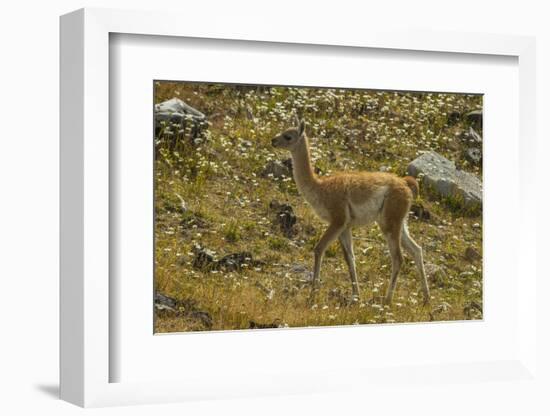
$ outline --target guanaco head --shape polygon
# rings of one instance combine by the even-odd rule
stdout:
[[[304,137],[305,125],[304,120],[300,120],[295,115],[295,127],[286,130],[274,138],[272,140],[272,145],[277,148],[282,148],[287,150],[292,151],[295,147],[302,139]]]

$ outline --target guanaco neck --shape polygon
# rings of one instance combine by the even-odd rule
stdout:
[[[304,134],[303,138],[296,145],[296,146],[291,153],[293,164],[293,174],[298,189],[301,193],[311,190],[317,186],[319,182],[318,176],[314,173],[311,163],[308,138]]]

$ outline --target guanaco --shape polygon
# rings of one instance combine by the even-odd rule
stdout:
[[[407,225],[407,219],[413,198],[418,194],[418,185],[415,179],[409,176],[401,177],[390,173],[376,172],[345,172],[319,177],[312,168],[308,138],[305,133],[305,122],[295,117],[295,126],[283,132],[272,139],[272,145],[276,148],[285,149],[291,153],[294,179],[299,192],[320,219],[328,223],[328,227],[314,248],[314,266],[312,282],[312,297],[319,288],[320,270],[324,254],[329,245],[338,238],[349,270],[352,288],[352,300],[357,301],[360,297],[353,249],[352,228],[358,226],[365,226],[376,222],[386,239],[390,251],[392,264],[391,277],[384,300],[386,304],[391,304],[399,272],[403,259],[401,247],[411,254],[414,259],[421,282],[425,304],[429,302],[430,296],[424,268],[422,248],[410,237]]]

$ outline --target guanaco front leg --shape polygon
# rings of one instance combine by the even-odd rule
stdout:
[[[323,257],[325,252],[328,247],[342,232],[345,228],[343,224],[337,223],[331,223],[315,247],[314,252],[314,269],[312,281],[312,290],[310,298],[310,302],[314,301],[315,295],[319,288],[319,282],[320,270]]]
[[[347,227],[340,235],[339,240],[343,250],[345,259],[349,269],[350,276],[352,287],[352,300],[359,300],[359,290],[357,277],[356,273],[355,258],[353,250],[352,234],[351,228]]]

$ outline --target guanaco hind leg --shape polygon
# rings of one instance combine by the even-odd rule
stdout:
[[[430,294],[427,280],[424,267],[423,256],[423,251],[421,247],[412,239],[409,233],[408,228],[406,223],[404,223],[401,238],[401,242],[403,247],[414,259],[420,279],[422,287],[424,299],[425,304],[429,302],[430,298]]]

